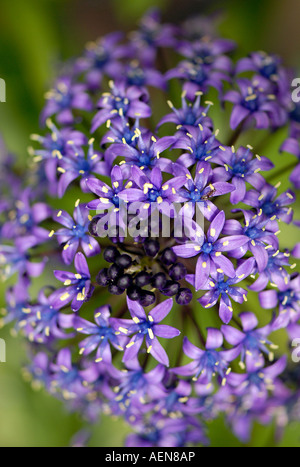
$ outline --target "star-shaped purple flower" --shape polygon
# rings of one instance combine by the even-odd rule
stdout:
[[[55,221],[63,225],[65,228],[57,230],[56,232],[52,231],[49,236],[51,236],[55,234],[60,245],[63,245],[62,257],[65,264],[70,265],[73,261],[73,260],[80,245],[87,257],[94,256],[100,253],[101,249],[99,243],[92,237],[88,233],[88,227],[90,223],[87,206],[84,204],[79,204],[76,202],[73,218],[65,211],[59,210],[54,217]]]
[[[63,304],[66,305],[71,302],[71,307],[74,312],[76,312],[80,309],[84,302],[90,298],[94,289],[91,282],[91,278],[86,260],[83,254],[80,252],[76,254],[74,262],[76,273],[54,270],[54,275],[59,281],[63,282],[65,287],[54,292],[55,299],[52,306],[59,307]]]
[[[95,310],[94,314],[95,324],[80,317],[76,317],[74,325],[78,333],[80,333],[89,335],[89,337],[80,342],[80,354],[85,356],[90,354],[96,350],[96,363],[102,362],[111,363],[112,359],[110,344],[118,350],[124,350],[122,344],[121,346],[122,338],[110,325],[110,317],[111,313],[110,308],[107,304]],[[127,340],[125,336],[125,341]]]
[[[139,204],[139,217],[142,218],[148,217],[150,213],[157,209],[167,215],[173,217],[175,214],[175,209],[171,207],[174,200],[178,189],[182,187],[186,180],[186,177],[182,176],[175,177],[164,183],[163,182],[163,176],[161,171],[158,167],[154,167],[149,177],[149,179],[140,168],[133,166],[132,171],[131,178],[139,188],[126,188],[118,196],[126,202]]]
[[[102,155],[98,152],[94,150],[94,139],[90,139],[86,156],[85,151],[82,147],[78,147],[71,141],[69,142],[71,150],[67,157],[61,159],[57,171],[61,174],[58,183],[58,196],[62,198],[71,183],[78,178],[80,178],[80,185],[81,189],[84,193],[88,192],[86,185],[86,179],[93,174],[108,175],[109,173],[109,169],[106,162],[102,160]]]
[[[244,236],[235,235],[219,239],[225,223],[225,214],[223,210],[216,215],[211,223],[206,236],[200,227],[195,223],[193,223],[194,229],[194,239],[172,248],[178,257],[189,258],[199,255],[196,266],[195,273],[195,289],[199,290],[206,285],[208,279],[211,271],[223,273],[232,278],[235,277],[235,270],[231,261],[221,253],[227,252],[240,246],[244,245],[247,241]]]
[[[41,121],[44,125],[48,117],[52,117],[54,114],[58,123],[65,126],[74,124],[74,117],[72,111],[76,109],[87,111],[92,111],[93,107],[92,101],[86,91],[86,85],[81,83],[74,84],[71,77],[65,76],[67,77],[62,77],[57,81],[53,90],[49,91],[46,95],[47,103],[41,115]]]
[[[111,92],[103,95],[98,104],[99,111],[93,119],[92,123],[91,132],[95,132],[101,125],[116,118],[118,119],[124,116],[127,118],[147,118],[151,116],[151,109],[148,104],[148,95],[146,91],[140,89],[135,86],[131,86],[127,88],[125,82],[123,82],[116,84],[111,81]]]
[[[186,355],[194,361],[182,367],[173,368],[170,371],[182,376],[193,376],[193,380],[203,384],[210,385],[214,374],[218,374],[221,378],[222,385],[226,384],[227,375],[230,373],[229,362],[235,359],[238,354],[236,351],[228,350],[216,350],[223,346],[223,336],[220,330],[212,328],[207,328],[207,337],[205,347],[205,351],[197,347],[190,342],[186,336],[184,339],[183,346],[183,350]]]
[[[226,101],[232,102],[234,105],[230,121],[230,125],[232,129],[235,129],[243,122],[247,123],[254,119],[256,123],[256,128],[259,129],[275,128],[284,125],[286,118],[286,113],[276,100],[276,96],[272,92],[272,88],[267,84],[266,86],[266,80],[256,76],[253,81],[244,78],[238,79],[236,81],[239,88],[239,91],[232,90],[227,92],[224,97],[225,102]]]
[[[243,370],[246,368],[245,361],[246,355],[250,356],[254,358],[259,357],[261,353],[266,354],[269,358],[270,362],[274,360],[274,353],[266,347],[268,344],[273,351],[277,348],[268,338],[268,336],[272,331],[271,323],[261,328],[258,328],[258,320],[255,314],[250,312],[244,312],[239,315],[242,325],[242,331],[229,325],[222,325],[221,328],[222,333],[228,343],[234,346],[239,351],[240,359],[239,365]]]
[[[147,353],[149,353],[159,362],[166,366],[169,366],[169,359],[164,349],[156,337],[161,337],[169,339],[176,337],[180,335],[180,331],[173,327],[159,324],[170,312],[173,306],[173,299],[166,300],[155,307],[151,311],[147,316],[142,306],[136,302],[127,299],[128,308],[133,320],[123,319],[111,318],[111,322],[114,329],[126,336],[134,335],[127,344],[123,359],[124,362],[130,361],[136,357],[145,338],[146,339]]]
[[[210,290],[197,300],[205,308],[211,308],[217,303],[220,297],[221,297],[219,308],[219,314],[223,323],[227,324],[232,320],[233,310],[232,303],[229,297],[231,297],[235,302],[240,303],[247,301],[247,290],[240,287],[235,287],[235,285],[248,277],[253,272],[255,264],[254,258],[250,258],[243,262],[236,270],[236,274],[234,278],[230,278],[226,281],[224,274],[211,272],[211,279],[208,280],[207,285],[202,288],[205,290]]]
[[[235,187],[231,184],[225,181],[219,181],[213,182],[214,176],[213,170],[208,162],[199,162],[196,167],[196,174],[194,179],[188,169],[178,164],[173,164],[173,173],[179,177],[185,176],[185,185],[177,191],[175,198],[177,202],[184,202],[185,204],[182,209],[181,212],[192,219],[195,213],[196,207],[200,210],[204,217],[210,221],[215,217],[219,209],[212,203],[211,198],[224,195],[235,190]]]
[[[234,147],[224,147],[220,146],[220,150],[214,161],[215,162],[223,166],[224,167],[219,167],[214,170],[214,180],[230,180],[236,189],[231,195],[230,202],[236,204],[243,201],[246,195],[246,182],[248,182],[258,190],[261,190],[266,183],[264,177],[258,172],[271,170],[274,166],[272,162],[268,158],[257,155],[254,157],[251,151],[254,148],[248,147],[241,147],[236,151]]]

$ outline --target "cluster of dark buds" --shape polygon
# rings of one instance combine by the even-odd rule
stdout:
[[[114,246],[107,247],[103,254],[105,261],[113,264],[108,268],[103,268],[97,276],[96,280],[99,285],[103,287],[108,287],[108,291],[114,295],[121,295],[126,291],[127,296],[130,300],[139,302],[142,306],[147,307],[153,305],[156,300],[155,291],[159,292],[163,295],[169,297],[176,296],[176,302],[181,305],[186,305],[192,301],[192,293],[189,288],[181,286],[179,281],[184,280],[187,274],[187,270],[183,263],[177,262],[177,256],[171,248],[166,248],[159,254],[160,248],[159,241],[149,238],[143,242],[143,257],[140,250],[122,253]]]

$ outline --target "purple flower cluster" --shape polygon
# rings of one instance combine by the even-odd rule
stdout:
[[[190,39],[187,27],[161,24],[159,13],[152,11],[142,19],[138,29],[125,42],[118,32],[87,45],[83,54],[54,85],[41,116],[44,136],[32,135],[33,145],[28,152],[36,169],[19,180],[12,162],[4,157],[0,175],[0,274],[5,279],[13,276],[17,282],[6,290],[6,312],[1,324],[14,323],[15,329],[30,341],[30,362],[26,369],[26,375],[94,423],[102,413],[123,417],[135,432],[127,438],[127,446],[179,446],[207,444],[206,422],[223,415],[237,437],[247,443],[254,421],[267,424],[275,420],[280,429],[290,421],[300,398],[295,367],[287,363],[286,348],[277,346],[277,332],[285,330],[288,339],[300,338],[300,277],[292,258],[300,258],[299,243],[290,250],[280,245],[280,224],[292,224],[296,192],[272,184],[274,164],[270,158],[257,154],[257,148],[241,143],[240,137],[265,130],[271,133],[288,125],[290,134],[279,149],[297,156],[290,179],[296,190],[300,187],[299,111],[291,105],[290,72],[283,67],[279,58],[258,51],[234,64],[232,56],[236,44],[228,40],[205,36]],[[231,109],[229,141],[225,141],[209,114],[213,104],[209,99],[211,88],[217,90],[220,115],[226,101]],[[172,95],[170,83],[175,79],[182,88],[182,96]],[[178,54],[164,61],[170,47]],[[31,292],[39,289],[37,297]]]

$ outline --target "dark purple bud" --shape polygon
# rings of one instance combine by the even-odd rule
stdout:
[[[177,282],[171,281],[167,281],[166,285],[165,286],[162,291],[162,293],[166,296],[171,297],[175,295],[179,292],[180,288],[180,284]]]
[[[127,274],[122,275],[117,281],[117,286],[123,289],[127,289],[133,284],[133,280],[131,275]]]
[[[121,275],[123,274],[123,269],[118,266],[115,264],[113,264],[108,270],[108,275],[109,279],[114,281],[115,280]]]
[[[102,269],[98,274],[96,278],[96,281],[100,286],[105,287],[109,285],[110,281],[110,280],[108,276],[108,269],[106,268],[104,269]]]
[[[173,250],[170,248],[166,248],[162,253],[161,258],[161,262],[166,265],[169,266],[173,264],[177,261],[177,257]]]
[[[104,260],[110,263],[114,263],[120,254],[117,248],[113,246],[110,246],[106,248],[103,254]]]
[[[135,278],[135,282],[138,287],[143,287],[149,284],[150,284],[151,280],[151,275],[146,272],[142,271],[143,272],[138,273]]]
[[[143,307],[147,307],[153,305],[155,302],[156,298],[154,293],[149,291],[141,291],[141,297],[139,301],[139,302]]]
[[[147,239],[146,239],[143,246],[144,246],[144,249],[147,256],[151,257],[155,257],[158,253],[160,249],[160,245],[158,241],[157,240]]]
[[[186,288],[181,288],[176,296],[176,302],[180,305],[186,305],[190,303],[193,297],[192,291],[190,289]]]
[[[97,232],[97,228],[98,222],[100,218],[101,217],[98,216],[94,217],[88,226],[88,230],[91,236],[97,237],[99,236]]]
[[[139,301],[141,298],[141,292],[142,292],[140,288],[134,285],[132,285],[132,286],[128,288],[127,293],[128,298],[133,301]]]
[[[108,290],[111,294],[116,295],[120,295],[124,293],[124,289],[123,289],[119,287],[115,284],[111,284],[110,286],[109,284]]]
[[[126,254],[121,254],[116,260],[116,264],[120,267],[124,269],[126,269],[130,267],[132,263],[132,260],[130,256]]]
[[[161,290],[166,286],[167,280],[166,275],[163,273],[156,273],[158,274],[154,275],[151,281],[151,285],[155,288]]]
[[[187,270],[185,266],[181,263],[176,263],[170,268],[169,273],[170,276],[173,280],[178,281],[182,279],[184,279],[187,274]]]

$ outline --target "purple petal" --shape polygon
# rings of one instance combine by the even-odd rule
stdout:
[[[138,302],[130,300],[127,296],[127,302],[128,308],[132,317],[136,317],[140,319],[141,320],[147,320],[147,317],[145,312],[143,308]]]
[[[275,290],[268,290],[270,291],[266,291],[259,293],[259,299],[261,306],[265,309],[271,309],[276,308],[278,302],[277,293]]]
[[[224,211],[220,211],[213,220],[208,230],[207,236],[209,242],[214,243],[219,237],[223,229],[225,222],[225,215]]]
[[[242,178],[238,177],[234,177],[232,180],[233,186],[234,184],[235,190],[231,194],[230,200],[232,204],[238,204],[238,203],[243,201],[245,197],[246,191],[246,186],[245,182]]]
[[[221,299],[219,309],[219,314],[220,318],[223,322],[223,323],[227,324],[231,321],[233,314],[232,307],[228,306],[223,299],[222,297]]]
[[[189,341],[187,337],[184,337],[183,346],[183,350],[186,355],[192,359],[198,359],[202,356],[204,352],[200,349],[194,345]]]
[[[76,269],[78,273],[88,277],[90,277],[90,275],[88,265],[85,256],[80,252],[76,254],[74,264]]]
[[[149,314],[153,319],[155,323],[158,323],[164,319],[170,312],[173,306],[173,300],[174,299],[170,298],[161,303],[154,308]]]
[[[167,353],[157,339],[155,338],[151,340],[147,338],[147,340],[148,352],[160,363],[168,367],[169,367],[169,359]]]
[[[221,325],[221,330],[227,342],[234,346],[238,345],[239,344],[245,339],[245,335],[239,330],[231,326],[225,325]]]
[[[153,331],[156,336],[159,337],[170,339],[176,337],[180,335],[180,331],[177,329],[171,326],[167,325],[156,325],[153,327]]]
[[[239,125],[250,113],[250,111],[240,105],[236,105],[233,109],[230,120],[230,125],[233,130],[235,130]]]
[[[213,350],[219,348],[223,345],[223,337],[222,333],[218,330],[213,328],[208,328],[207,330],[206,349],[209,350]]]

